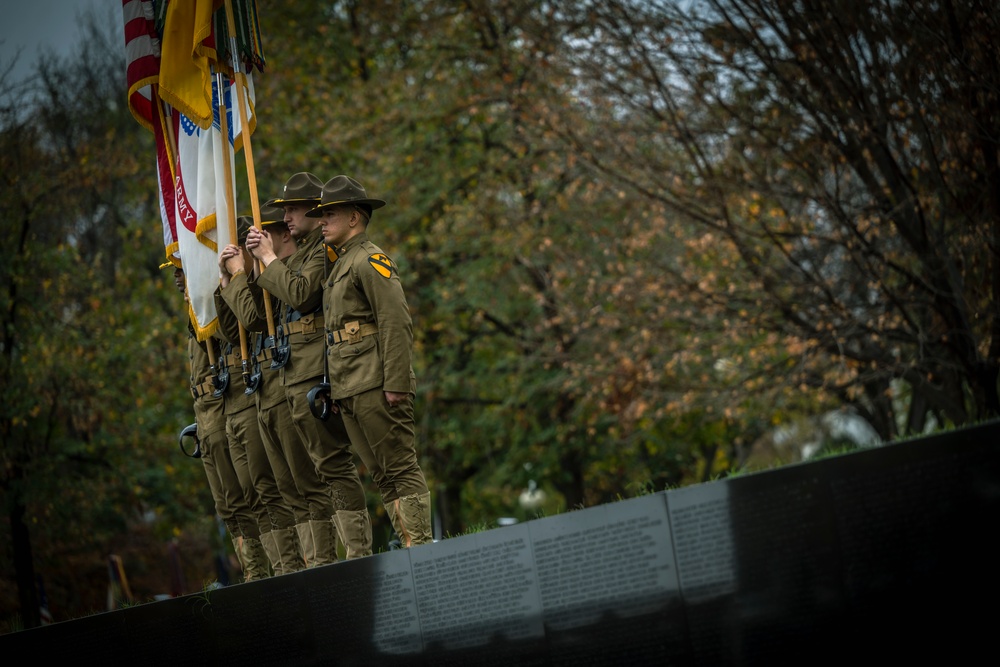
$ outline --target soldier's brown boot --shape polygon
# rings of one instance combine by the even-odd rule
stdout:
[[[335,563],[337,559],[336,543],[337,531],[332,521],[328,520],[309,520],[315,547],[315,565],[323,565]]]
[[[402,531],[400,537],[403,547],[409,547],[432,542],[430,492],[415,494],[404,496],[394,501],[396,512]]]
[[[231,539],[234,550],[234,554],[240,566],[241,572],[245,581],[245,578],[248,567],[245,562],[244,549],[244,539],[241,535],[235,534],[231,534]]]
[[[383,500],[383,505],[391,525],[394,537],[390,540],[388,545],[390,549],[402,548],[403,540],[402,533],[403,527],[399,520],[398,514],[396,510],[396,500],[387,501]]]
[[[339,537],[344,545],[346,554],[345,559],[352,559],[372,555],[372,532],[370,516],[367,509],[355,511],[345,510],[337,510],[334,519]]]
[[[385,509],[393,530],[400,544],[402,544],[403,538],[403,527],[399,520],[398,514],[396,510],[396,502],[398,502],[394,500],[382,503]]]
[[[305,564],[297,532],[291,527],[277,530],[273,530],[269,533],[273,538],[280,568],[280,572],[275,567],[275,575],[299,571],[305,569]]]
[[[271,576],[267,557],[260,539],[243,537],[242,539],[244,570],[244,581],[248,582],[264,578]]]
[[[316,566],[316,548],[312,530],[309,521],[294,525],[299,542],[301,551],[306,568],[310,568]]]
[[[261,544],[274,574],[277,575],[284,573],[278,552],[273,531],[261,533],[260,538]]]

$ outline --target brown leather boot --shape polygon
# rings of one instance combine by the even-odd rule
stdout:
[[[337,531],[334,523],[330,520],[309,520],[309,525],[311,529],[315,547],[314,560],[314,566],[330,564],[337,562],[337,554],[336,545]]]
[[[275,567],[275,575],[299,571],[305,569],[305,563],[302,553],[298,535],[294,528],[285,528],[278,530],[273,530],[269,533],[273,538],[279,567]]]
[[[334,516],[334,520],[339,536],[345,547],[346,559],[352,559],[372,555],[372,532],[370,516],[367,509],[355,511],[345,510],[338,510]]]
[[[316,549],[311,526],[308,521],[294,525],[297,534],[301,551],[306,568],[310,568],[316,566]]]
[[[432,542],[430,492],[419,494],[414,494],[402,497],[394,501],[397,517],[401,526],[400,538],[403,546],[408,547]]]
[[[251,581],[264,578],[271,576],[268,559],[260,539],[243,537],[242,539],[244,574],[244,581]]]
[[[385,509],[393,530],[397,538],[402,542],[403,527],[399,520],[398,514],[396,510],[396,500],[385,502],[383,504]]]
[[[274,574],[278,575],[283,573],[273,531],[260,534],[260,541],[269,563]]]

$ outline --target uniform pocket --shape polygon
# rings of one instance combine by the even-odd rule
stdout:
[[[337,348],[341,357],[345,359],[359,356],[373,349],[376,345],[375,336],[365,336],[360,342],[352,344],[346,343],[339,344]]]

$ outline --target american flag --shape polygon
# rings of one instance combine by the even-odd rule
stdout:
[[[155,28],[154,4],[152,0],[123,0],[123,11],[129,108],[138,122],[152,131],[155,115],[153,87],[157,84],[160,66],[161,42]]]
[[[154,134],[156,147],[159,200],[163,229],[164,246],[167,259],[175,265],[180,265],[176,229],[174,195],[174,165],[176,160],[167,133],[171,123],[165,115],[168,111],[159,99],[158,86],[161,56],[161,41],[156,28],[155,6],[153,0],[123,0],[123,12],[126,58],[127,95],[129,108],[136,120]],[[166,3],[160,3],[161,12]]]

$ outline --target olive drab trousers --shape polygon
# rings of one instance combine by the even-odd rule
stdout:
[[[310,389],[320,381],[318,377],[305,382],[296,383],[285,387],[291,419],[321,478],[328,487],[334,508],[333,520],[339,535],[347,550],[347,559],[371,555],[371,527],[366,498],[354,461],[350,440],[339,415],[331,414],[328,420],[323,421],[314,417],[309,407],[307,395]]]

